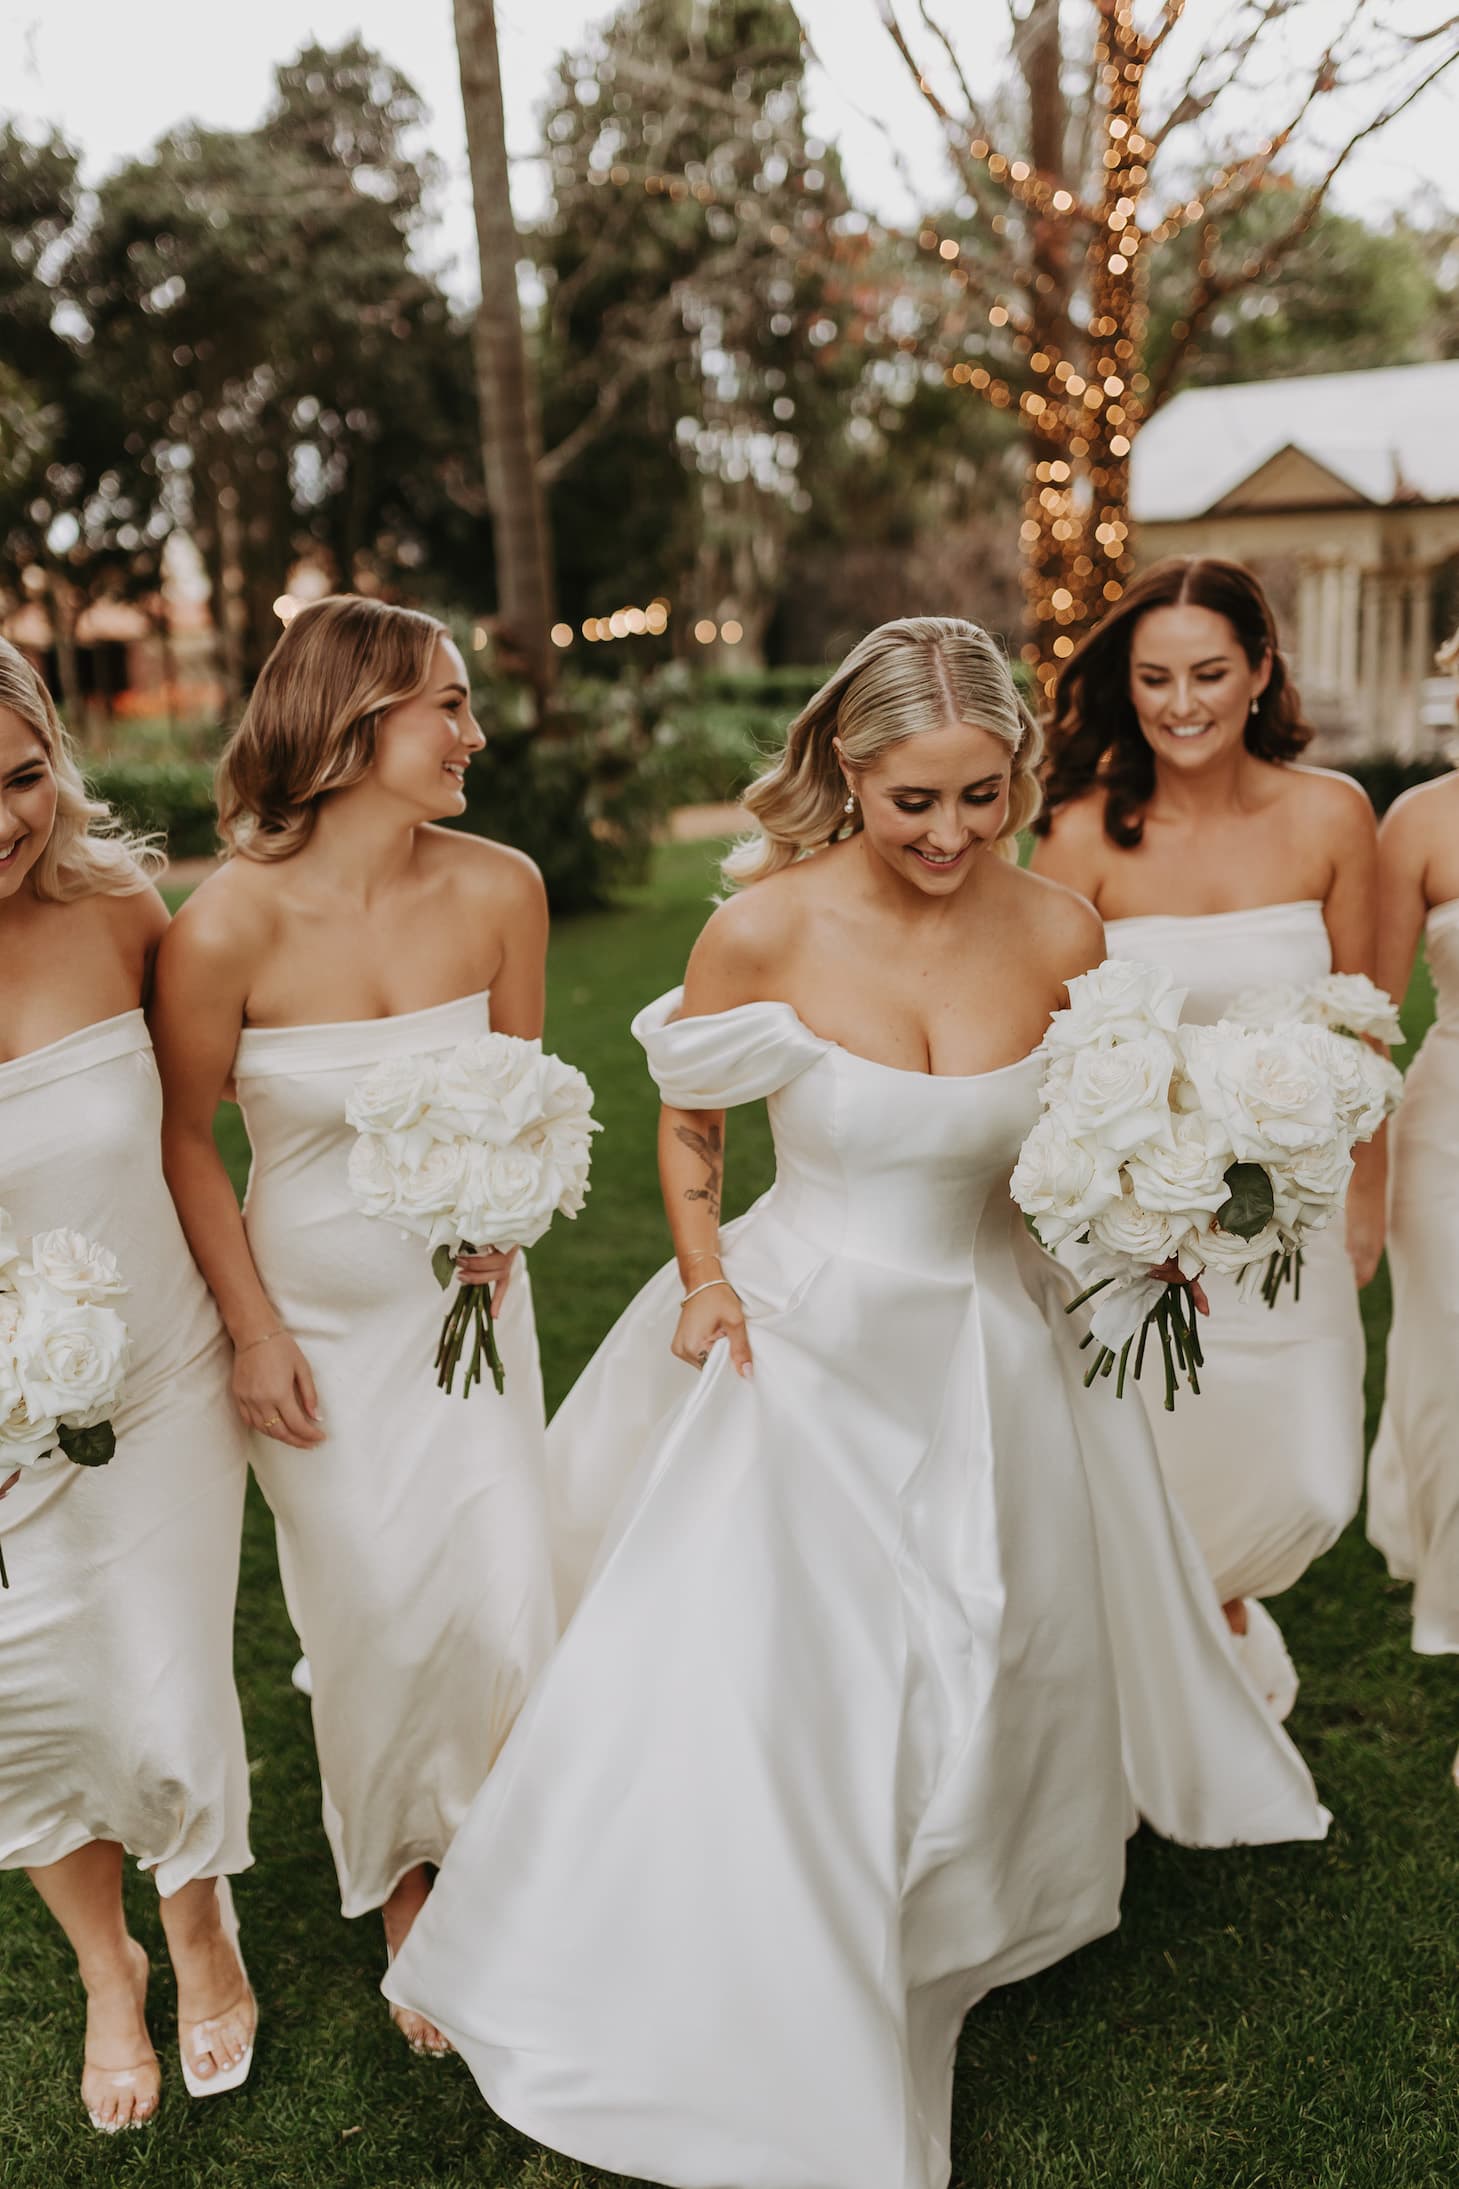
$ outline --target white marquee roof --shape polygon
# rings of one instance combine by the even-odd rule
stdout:
[[[1194,389],[1177,394],[1137,435],[1132,460],[1131,501],[1136,522],[1173,522],[1202,516],[1234,498],[1244,506],[1421,503],[1459,501],[1459,360]],[[1271,475],[1249,504],[1237,491],[1270,465]]]

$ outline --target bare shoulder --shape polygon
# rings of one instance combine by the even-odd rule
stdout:
[[[1285,770],[1289,793],[1306,823],[1346,843],[1373,843],[1376,839],[1376,819],[1368,794],[1355,779],[1338,771],[1302,764],[1289,764]]]
[[[791,934],[804,895],[797,869],[790,868],[760,880],[722,900],[711,914],[694,947],[690,962],[698,967],[747,970],[767,964],[782,951]]]
[[[235,971],[251,968],[277,935],[279,920],[276,872],[265,862],[238,857],[227,860],[189,895],[168,926],[162,940],[159,961],[173,967]]]
[[[546,889],[538,866],[527,854],[509,845],[461,830],[432,825],[420,831],[422,843],[435,871],[449,876],[453,883],[471,892],[489,896],[499,908],[515,910],[539,908],[546,913]]]
[[[1086,894],[1094,890],[1109,846],[1104,829],[1106,793],[1100,788],[1048,810],[1046,831],[1035,839],[1034,863],[1040,873],[1064,882]]]
[[[1086,896],[1072,886],[1044,874],[1009,869],[1007,878],[1013,889],[1010,899],[1021,927],[1052,966],[1068,968],[1058,976],[1064,979],[1100,961],[1106,953],[1103,922]]]
[[[1378,829],[1383,852],[1406,856],[1425,852],[1438,841],[1452,842],[1459,824],[1459,774],[1450,774],[1404,791],[1389,807]]]

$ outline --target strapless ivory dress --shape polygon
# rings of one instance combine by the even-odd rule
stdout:
[[[1404,1102],[1390,1126],[1390,1211],[1387,1247],[1393,1294],[1384,1409],[1369,1471],[1368,1533],[1395,1578],[1414,1582],[1412,1647],[1424,1655],[1459,1653],[1459,899],[1432,909],[1426,923],[1427,958],[1436,987],[1436,1020],[1407,1072]]]
[[[553,1422],[549,1447],[564,1603],[578,1606],[386,1982],[389,1997],[425,2012],[452,2037],[494,2109],[538,2139],[598,2168],[687,2189],[934,2189],[949,2181],[953,2057],[963,2017],[981,1993],[1039,1969],[1116,1924],[1132,1817],[1200,1846],[1320,1837],[1327,1823],[1299,1757],[1241,1678],[1208,1576],[1169,1508],[1140,1410],[1079,1387],[1084,1360],[1062,1311],[1074,1285],[1028,1238],[1009,1197],[1009,1171],[1037,1110],[1038,1059],[966,1079],[892,1071],[820,1039],[780,1002],[672,1023],[673,994],[635,1022],[666,1102],[708,1109],[769,1097],[778,1168],[772,1191],[725,1233],[726,1266],[749,1312],[755,1376],[737,1377],[721,1344],[700,1376],[670,1355],[682,1286],[670,1265],[629,1306]]]
[[[233,1667],[233,1629],[247,1463],[246,1441],[229,1393],[231,1355],[210,1296],[189,1252],[160,1168],[161,1089],[142,1011],[109,1018],[0,1066],[0,1197],[22,1238],[60,1226],[80,1231],[114,1253],[130,1292],[115,1303],[129,1326],[132,1352],[109,1464],[85,1469],[60,1458],[26,1474],[0,1504],[0,1528],[11,1587],[0,1594],[0,1867],[46,1866],[93,1841],[119,1841],[170,1896],[193,1880],[248,1868],[249,1781]]]
[[[1258,1602],[1290,1588],[1356,1516],[1362,1489],[1365,1349],[1356,1285],[1340,1220],[1313,1238],[1304,1252],[1300,1301],[1286,1287],[1274,1308],[1239,1296],[1233,1279],[1206,1279],[1212,1312],[1200,1329],[1207,1365],[1199,1398],[1183,1392],[1173,1413],[1165,1412],[1158,1379],[1143,1378],[1139,1385],[1166,1478],[1198,1540],[1222,1600],[1248,1599],[1252,1628],[1249,1667],[1284,1711],[1297,1691],[1274,1622],[1258,1613]],[[1105,923],[1109,955],[1163,964],[1187,991],[1184,1018],[1212,1024],[1242,990],[1279,983],[1307,984],[1331,971],[1331,949],[1320,901],[1306,900],[1223,914],[1129,918]]]
[[[437,1390],[433,1358],[445,1305],[424,1241],[359,1213],[348,1188],[346,1098],[378,1058],[436,1052],[489,1030],[485,994],[388,1019],[243,1031],[234,1076],[254,1156],[244,1218],[264,1288],[311,1363],[328,1441],[307,1452],[254,1437],[254,1467],[274,1515],[285,1599],[312,1669],[312,1707],[326,1822],[346,1916],[378,1908],[410,1867],[440,1861],[552,1645],[555,1623],[545,1518],[542,1391],[527,1270],[518,1266],[497,1324],[507,1383],[500,1397],[488,1382],[466,1398]]]

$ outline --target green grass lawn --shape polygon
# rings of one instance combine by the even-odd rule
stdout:
[[[975,2011],[965,2030],[958,2081],[954,2182],[965,2189],[1449,2189],[1459,2171],[1455,1909],[1459,1872],[1459,1804],[1446,1773],[1459,1733],[1459,1666],[1409,1655],[1405,1601],[1355,1530],[1276,1608],[1305,1682],[1291,1727],[1338,1822],[1325,1846],[1200,1855],[1141,1836],[1133,1845],[1122,1931]],[[76,2103],[83,2012],[64,1946],[19,1876],[0,1877],[0,2185],[22,2189],[120,2181],[365,2189],[567,2189],[607,2178],[543,2152],[490,2117],[460,2063],[415,2061],[393,2031],[375,1989],[382,1955],[376,1922],[343,1923],[322,1831],[306,1707],[287,1685],[295,1650],[279,1596],[267,1514],[250,1501],[239,1623],[239,1666],[254,1773],[256,1870],[238,1888],[246,1950],[265,2013],[254,2080],[238,2095],[190,2106],[176,2066],[172,2009],[151,1887],[133,1879],[130,1904],[159,1969],[152,2029],[165,2063],[164,2109],[149,2131],[109,2142],[90,2133]],[[636,1006],[675,980],[705,914],[713,867],[707,847],[662,852],[653,885],[610,913],[563,927],[553,943],[549,1043],[588,1071],[604,1124],[589,1207],[576,1225],[560,1225],[532,1258],[550,1404],[556,1402],[666,1244],[654,1181],[655,1102],[627,1022]],[[759,1111],[732,1119],[729,1168],[732,1212],[769,1178],[769,1140]],[[1366,1295],[1371,1405],[1377,1411],[1388,1305],[1383,1276]],[[1421,975],[1408,1001],[1411,1032],[1428,1023],[1432,997]],[[244,1153],[235,1115],[224,1114],[219,1133],[239,1175]]]

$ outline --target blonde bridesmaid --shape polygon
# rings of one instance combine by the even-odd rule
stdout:
[[[235,1344],[233,1392],[275,1520],[284,1594],[309,1661],[325,1823],[347,1917],[380,1910],[392,1955],[425,1902],[433,1873],[512,1724],[556,1632],[542,1488],[543,1406],[527,1272],[489,1252],[461,1264],[459,1277],[495,1287],[507,1390],[445,1395],[432,1368],[443,1303],[423,1243],[357,1213],[347,1182],[349,1092],[377,1059],[432,1054],[486,1031],[541,1035],[547,913],[537,869],[515,850],[434,825],[465,810],[464,772],[481,745],[460,653],[434,618],[360,597],[337,597],[301,610],[274,649],[219,770],[221,827],[232,856],[184,907],[161,956],[155,1017],[167,1096],[165,1164],[185,1228]],[[254,1159],[242,1217],[211,1136],[216,1103],[231,1088],[241,1103]],[[419,2014],[395,2014],[414,2049],[444,2050],[444,2040]]]
[[[1366,795],[1348,778],[1300,764],[1310,737],[1264,594],[1254,576],[1236,563],[1173,559],[1145,572],[1070,658],[1058,678],[1053,756],[1034,867],[1080,890],[1103,916],[1110,955],[1163,963],[1187,991],[1186,1019],[1214,1022],[1244,988],[1305,983],[1334,971],[1374,973],[1377,829]],[[1286,1294],[1275,1308],[1239,1297],[1233,1280],[1210,1281],[1211,1317],[1202,1334],[1210,1365],[1201,1396],[1168,1415],[1152,1385],[1140,1384],[1167,1479],[1205,1554],[1250,1675],[1282,1715],[1296,1698],[1296,1675],[1264,1600],[1290,1588],[1354,1518],[1362,1489],[1364,1344],[1357,1292],[1373,1275],[1382,1247],[1382,1162],[1363,1148],[1342,1225],[1318,1235],[1305,1255],[1300,1301]]]
[[[73,1948],[88,2005],[81,2096],[94,2128],[141,2128],[159,2107],[161,2072],[146,2024],[147,1954],[128,1931],[121,1887],[127,1853],[154,1877],[177,1986],[181,2066],[194,2096],[233,2088],[248,2074],[258,2013],[239,1957],[227,1877],[248,1867],[248,1775],[232,1666],[232,1636],[246,1467],[218,1319],[181,1234],[160,1166],[161,1094],[142,1008],[167,914],[149,879],[156,860],[87,795],[49,696],[24,657],[0,640],[0,1199],[22,1239],[60,1226],[91,1236],[115,1255],[130,1290],[118,1304],[129,1326],[131,1357],[110,1464],[84,1469],[58,1457],[24,1473],[6,1468],[0,1420],[0,1518],[10,1585],[0,1598],[0,1868],[25,1870]]]
[[[1436,1020],[1408,1072],[1404,1103],[1390,1127],[1390,1222],[1388,1249],[1393,1298],[1383,1415],[1371,1462],[1367,1531],[1395,1577],[1413,1582],[1412,1647],[1423,1655],[1459,1654],[1459,1327],[1459,859],[1459,776],[1451,775],[1406,793],[1390,809],[1380,831],[1379,979],[1398,997],[1405,993],[1421,935],[1436,992]],[[1458,632],[1438,657],[1441,665],[1459,670]]]

